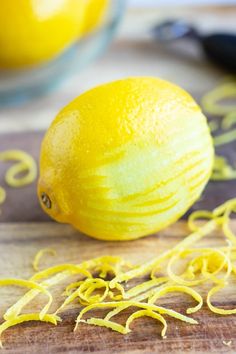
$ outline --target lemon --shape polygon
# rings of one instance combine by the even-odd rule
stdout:
[[[86,8],[84,24],[83,29],[83,33],[87,33],[93,30],[99,26],[102,22],[103,20],[110,1],[108,0],[87,0],[87,4]]]
[[[211,174],[214,154],[212,140],[206,120],[199,107],[190,95],[180,88],[166,81],[149,77],[133,77],[105,84],[92,89],[76,98],[59,113],[49,128],[42,142],[40,164],[40,176],[38,184],[38,195],[44,210],[53,218],[60,222],[69,223],[86,234],[96,238],[107,240],[125,240],[138,238],[160,230],[174,222],[185,213],[201,194]]]
[[[9,1],[1,1],[0,22],[0,68],[8,68],[21,67],[38,64],[54,57],[64,50],[69,45],[82,35],[86,9],[88,5],[86,0],[11,0]]]

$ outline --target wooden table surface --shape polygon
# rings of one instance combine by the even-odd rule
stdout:
[[[209,64],[203,57],[199,49],[189,44],[165,48],[154,43],[149,34],[149,29],[159,20],[168,16],[185,17],[205,31],[224,29],[232,29],[235,25],[236,8],[167,8],[163,7],[155,10],[136,9],[127,13],[116,39],[105,54],[95,63],[81,73],[75,75],[54,92],[18,107],[0,109],[0,150],[14,147],[24,149],[32,154],[37,160],[43,133],[60,108],[83,91],[96,84],[125,76],[140,75],[158,76],[173,81],[186,89],[198,99],[224,77],[225,73]],[[160,339],[160,325],[151,319],[142,319],[137,321],[132,333],[124,336],[104,328],[82,325],[76,335],[72,331],[77,310],[73,309],[64,314],[64,322],[55,328],[47,324],[29,323],[9,329],[4,335],[4,348],[1,353],[23,354],[28,353],[88,353],[92,352],[113,353],[236,353],[236,317],[232,316],[221,317],[211,314],[204,305],[202,311],[193,316],[200,321],[200,326],[191,326],[171,320],[167,340]],[[8,189],[4,182],[4,175],[7,165],[0,165],[0,184],[7,189],[7,202],[1,207],[0,224],[0,278],[14,276],[30,276],[32,272],[31,261],[36,251],[45,247],[54,247],[58,253],[57,259],[46,259],[46,265],[64,262],[76,262],[103,254],[121,255],[134,262],[153,257],[182,239],[187,234],[186,221],[180,221],[173,226],[162,232],[134,242],[120,243],[110,243],[93,240],[75,231],[69,226],[60,225],[51,221],[41,210],[36,197],[35,184],[16,190]],[[193,208],[213,207],[227,199],[236,196],[236,182],[223,183],[219,182],[209,184],[203,196]],[[22,291],[11,288],[2,288],[0,295],[0,313],[15,301]],[[216,304],[227,308],[236,307],[235,282],[232,283],[223,297],[216,297]],[[189,303],[188,297],[177,296],[166,298],[162,304],[169,305],[182,312]],[[208,238],[202,243],[206,246],[222,243],[220,235],[216,234],[214,239]],[[226,152],[234,160],[236,147],[234,143]],[[231,340],[230,347],[224,344]],[[233,226],[236,231],[235,220]]]

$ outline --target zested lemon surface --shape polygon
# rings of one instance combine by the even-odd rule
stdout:
[[[211,174],[214,152],[207,122],[199,107],[190,95],[180,88],[168,82],[156,78],[144,77],[134,77],[113,82],[99,86],[79,96],[60,112],[49,128],[42,143],[40,167],[40,177],[38,185],[38,194],[43,208],[50,216],[60,222],[69,223],[86,234],[96,238],[108,240],[126,240],[141,237],[164,228],[182,216],[201,194]]]

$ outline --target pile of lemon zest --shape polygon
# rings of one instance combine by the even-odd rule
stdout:
[[[39,314],[39,319],[43,319],[51,305],[53,300],[52,296],[49,291],[44,288],[43,286],[32,281],[20,279],[14,279],[8,278],[10,279],[0,279],[0,286],[17,286],[29,288],[36,289],[40,292],[43,293],[48,296],[49,299],[47,304],[44,307]],[[9,320],[12,319],[17,316],[17,308],[9,308],[3,316],[5,320]]]
[[[195,258],[188,264],[186,272],[188,273],[189,267],[192,267],[195,262],[198,266],[200,261],[200,266],[195,269],[197,270],[201,270],[201,274],[203,275],[203,278],[198,278],[197,280],[193,280],[189,281],[184,278],[184,274],[179,276],[174,273],[172,269],[173,264],[181,257],[181,252],[173,256],[168,263],[167,268],[167,273],[170,279],[174,282],[181,285],[190,286],[195,286],[199,284],[203,283],[210,279],[216,283],[222,280],[214,276],[219,273],[227,265],[227,270],[226,275],[230,274],[232,270],[229,255],[225,254],[219,249],[213,249],[207,248],[205,249],[198,249],[187,252],[190,254],[198,251],[201,255]],[[206,268],[212,265],[209,264],[209,260],[212,261],[213,265],[216,265],[216,261],[217,257],[222,259],[219,265],[214,271],[210,272]]]
[[[7,329],[18,324],[20,324],[24,322],[32,321],[36,321],[47,322],[57,325],[57,321],[61,321],[60,317],[50,314],[46,314],[43,318],[40,318],[40,315],[37,313],[31,313],[29,314],[24,314],[19,316],[12,319],[10,319],[4,322],[0,325],[0,338],[1,338],[3,332]],[[0,346],[2,347],[2,343],[0,339]]]
[[[37,175],[37,166],[35,161],[32,157],[32,156],[25,152],[20,150],[5,150],[7,151],[0,152],[0,161],[19,161],[18,163],[10,167],[7,171],[5,177],[6,182],[9,186],[14,187],[19,187],[24,186],[33,182],[35,179]],[[17,178],[16,175],[23,172],[28,172],[23,177]]]
[[[40,250],[36,253],[36,254],[33,261],[33,268],[35,271],[39,271],[39,263],[43,255],[47,253],[53,256],[57,255],[56,254],[56,251],[53,249],[49,248],[45,248]]]
[[[49,268],[45,270],[35,274],[31,280],[35,281],[42,280],[42,278],[48,277],[53,274],[57,273],[57,274],[45,280],[41,284],[44,288],[48,288],[52,286],[56,285],[72,275],[72,273],[75,274],[80,273],[80,269],[91,268],[92,271],[99,263],[109,260],[112,262],[118,262],[121,257],[106,256],[102,256],[83,262],[77,266],[72,264],[66,265],[61,265]],[[24,295],[13,305],[7,311],[15,311],[17,316],[21,312],[24,307],[38,295],[40,291],[36,289],[32,289]],[[92,275],[88,272],[83,275],[91,276]],[[72,268],[73,272],[70,272]]]
[[[151,317],[159,321],[163,324],[163,328],[161,332],[162,339],[163,337],[164,339],[167,329],[167,323],[163,316],[162,315],[150,310],[139,310],[129,316],[126,322],[125,330],[126,328],[127,332],[130,332],[130,328],[129,327],[133,320],[137,319],[138,318],[146,316]]]
[[[168,259],[173,255],[180,250],[184,249],[192,245],[213,231],[217,228],[217,221],[214,219],[206,223],[201,229],[194,232],[189,235],[170,250],[166,251],[157,257],[150,261],[145,263],[142,265],[134,269],[117,276],[111,280],[110,284],[110,288],[114,288],[116,283],[127,281],[133,278],[144,275],[151,271],[155,267],[156,267],[164,261]]]
[[[130,266],[127,272],[127,262],[118,257],[104,256],[77,264],[62,264],[37,272],[27,283],[33,282],[32,289],[28,292],[15,304],[7,310],[7,321],[14,320],[25,315],[21,315],[22,309],[36,296],[43,290],[55,285],[73,275],[78,275],[82,279],[68,285],[65,290],[66,298],[63,303],[52,316],[65,309],[67,305],[76,299],[84,306],[77,317],[75,331],[80,322],[106,327],[123,334],[130,332],[130,325],[134,319],[144,316],[152,317],[158,320],[163,324],[162,337],[166,334],[167,324],[166,319],[161,315],[167,315],[179,320],[192,324],[198,323],[194,319],[173,310],[155,304],[159,299],[169,293],[176,292],[184,293],[191,296],[198,303],[194,307],[190,307],[186,310],[187,314],[195,313],[201,309],[203,302],[202,296],[191,287],[204,282],[209,282],[214,284],[207,295],[207,302],[209,309],[213,312],[225,315],[235,313],[236,310],[225,310],[215,307],[211,302],[211,297],[226,285],[232,272],[236,273],[236,266],[233,265],[233,261],[236,257],[236,236],[230,228],[231,213],[236,212],[236,199],[231,199],[216,208],[211,212],[207,211],[199,211],[192,214],[188,221],[192,233],[174,247],[151,260],[138,266]],[[194,248],[194,244],[217,229],[222,230],[226,241],[226,245],[215,248],[206,247]],[[129,308],[138,308],[129,317],[124,326],[110,319]],[[82,318],[88,311],[94,310],[111,309],[104,318],[90,318],[85,320]],[[185,261],[184,271],[178,275],[173,272],[175,263],[181,260]],[[142,282],[128,289],[122,282],[136,279]],[[44,319],[49,308],[48,303],[38,315],[39,319]],[[113,274],[112,280],[102,279],[108,272]],[[165,276],[155,276],[157,269]],[[197,223],[203,219],[207,219],[205,223]],[[142,280],[143,276],[149,276],[148,280]],[[95,273],[100,276],[94,277]]]
[[[87,306],[83,309],[81,311],[76,320],[76,325],[74,329],[75,330],[76,330],[81,319],[84,314],[93,309],[107,308],[114,307],[116,308],[125,306],[126,308],[129,307],[136,307],[140,308],[157,312],[161,314],[166,314],[172,317],[191,324],[197,324],[199,323],[195,320],[191,318],[181,314],[173,310],[159,306],[152,304],[145,303],[131,300],[127,300],[129,301],[106,302],[93,304]]]
[[[109,286],[108,282],[102,279],[98,278],[88,278],[85,280],[78,283],[80,283],[78,288],[67,297],[63,303],[56,311],[56,313],[58,313],[64,310],[64,308],[78,297],[81,304],[86,305],[94,303],[101,302],[105,300],[109,293]],[[101,288],[105,288],[105,290],[103,294],[99,294],[92,296],[91,295],[96,289],[100,289]]]
[[[226,82],[228,83],[223,83],[209,92],[204,96],[203,97],[201,101],[202,106],[205,112],[218,116],[221,116],[229,113],[235,110],[236,110],[236,104],[227,105],[222,105],[218,102],[224,99],[229,98],[236,98],[236,86],[234,82]]]

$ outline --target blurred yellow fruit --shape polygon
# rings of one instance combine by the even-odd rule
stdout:
[[[87,0],[87,4],[85,18],[83,30],[83,33],[87,33],[93,30],[101,24],[105,16],[110,0]]]
[[[1,1],[0,12],[0,68],[9,68],[29,66],[41,63],[56,56],[66,48],[70,44],[81,36],[84,24],[85,11],[87,6],[87,0],[8,0]]]
[[[79,96],[61,111],[50,126],[42,143],[40,166],[40,177],[38,185],[38,194],[43,208],[50,216],[60,222],[70,223],[86,234],[96,238],[108,240],[123,240],[134,239],[157,231],[176,221],[199,197],[211,174],[214,153],[211,137],[205,116],[190,95],[180,88],[168,82],[156,78],[142,77],[134,77],[113,82],[99,86]]]

